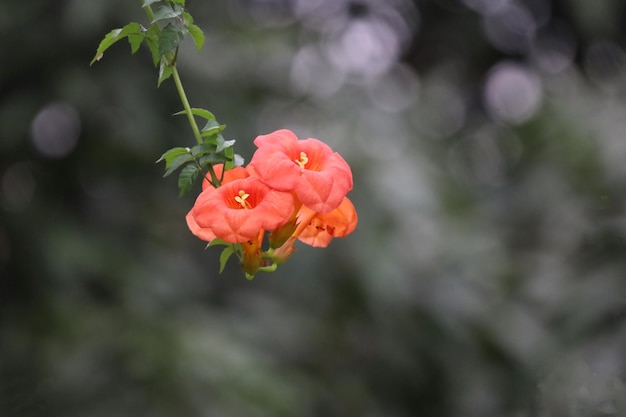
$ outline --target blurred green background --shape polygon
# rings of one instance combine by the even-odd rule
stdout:
[[[235,264],[218,276],[218,249],[209,250],[186,229],[184,217],[196,197],[177,198],[176,178],[162,179],[163,166],[153,163],[167,148],[195,143],[185,119],[170,116],[182,108],[171,81],[158,88],[148,50],[131,57],[126,41],[115,45],[93,68],[88,65],[103,34],[130,21],[147,22],[139,1],[2,0],[0,8],[0,417],[220,416],[231,417],[584,416],[626,415],[626,54],[624,50],[626,4],[621,0],[188,0],[188,8],[208,37],[203,52],[197,53],[189,40],[179,54],[179,69],[192,104],[213,111],[242,156],[251,158],[255,136],[288,127],[302,137],[318,137],[340,152],[353,168],[355,186],[350,195],[361,218],[356,232],[323,250],[302,246],[275,274],[261,274],[248,283]]]

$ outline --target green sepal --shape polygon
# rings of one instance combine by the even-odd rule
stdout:
[[[178,181],[179,193],[181,197],[189,191],[190,191],[192,187],[194,182],[198,176],[200,172],[200,168],[194,164],[188,164],[181,170]]]
[[[131,46],[131,52],[135,53],[139,46],[135,44],[138,42],[137,37],[142,39],[145,35],[140,24],[135,22],[133,22],[126,25],[122,28],[115,29],[106,34],[102,41],[100,42],[95,55],[90,64],[91,66],[95,62],[100,60],[107,49],[115,43],[124,38],[132,35],[133,39],[129,39]],[[139,39],[139,44],[142,42]]]
[[[223,249],[223,250],[220,255],[220,266],[219,273],[222,273],[229,258],[233,255],[234,251],[234,249],[232,245],[230,245]]]
[[[185,4],[185,0],[170,0],[174,3],[179,4],[182,6],[186,5]]]

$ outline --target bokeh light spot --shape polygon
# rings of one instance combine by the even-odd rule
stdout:
[[[362,19],[350,23],[341,33],[334,35],[327,45],[329,59],[340,69],[349,74],[353,74],[367,78],[381,74],[391,67],[400,55],[401,49],[400,40],[394,30],[384,21],[377,19]]]
[[[539,79],[527,68],[519,64],[508,62],[504,62],[497,65],[489,71],[484,88],[485,105],[490,116],[497,121],[502,121],[513,124],[520,124],[531,118],[539,108],[542,98],[542,88]]]
[[[80,119],[77,110],[72,106],[63,102],[54,102],[42,108],[36,115],[31,124],[31,137],[33,144],[38,152],[45,156],[55,158],[61,158],[67,156],[74,148],[78,141],[81,129]]]

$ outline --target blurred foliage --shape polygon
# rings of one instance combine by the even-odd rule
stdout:
[[[249,159],[254,136],[284,127],[328,142],[348,160],[354,170],[355,188],[350,195],[361,217],[355,234],[333,242],[328,250],[304,249],[277,273],[246,282],[234,266],[218,276],[216,256],[188,232],[183,218],[193,203],[193,193],[178,199],[175,179],[163,179],[155,160],[169,147],[194,145],[194,137],[183,119],[171,116],[181,108],[174,87],[167,81],[158,88],[150,53],[145,48],[130,58],[127,48],[112,48],[98,66],[88,67],[99,41],[111,28],[145,19],[137,1],[7,1],[0,3],[0,281],[0,416],[413,416],[583,416],[626,415],[626,287],[624,191],[626,185],[624,7],[620,0],[596,2],[576,0],[265,1],[241,0],[211,2],[188,1],[189,10],[208,37],[200,54],[191,42],[180,51],[178,67],[193,105],[209,108],[228,126],[227,139],[237,139],[238,152]]]

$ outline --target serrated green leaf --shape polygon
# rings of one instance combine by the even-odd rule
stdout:
[[[201,108],[191,108],[191,112],[195,115],[203,118],[207,120],[214,120],[215,116],[209,111]],[[185,110],[181,110],[181,111],[174,113],[174,115],[183,115],[187,114]]]
[[[142,7],[145,7],[151,5],[151,4],[159,2],[161,0],[144,0],[142,4]]]
[[[89,64],[91,65],[95,62],[100,60],[107,49],[115,43],[124,38],[130,35],[138,35],[143,36],[143,35],[140,23],[133,22],[126,25],[122,28],[115,29],[106,34],[102,41],[100,43],[98,47],[95,55]],[[132,49],[132,42],[131,47]]]
[[[181,171],[178,180],[179,195],[181,197],[189,191],[190,191],[200,171],[198,167],[194,164],[187,164]]]
[[[200,27],[194,24],[190,23],[185,25],[185,26],[192,38],[195,44],[197,51],[200,52],[205,42],[205,37],[204,33]]]
[[[183,155],[188,155],[190,151],[188,148],[180,147],[176,147],[170,149],[163,154],[156,162],[157,163],[162,161],[166,161],[166,168],[170,166],[171,162],[177,157]]]
[[[229,258],[233,255],[234,251],[233,247],[232,246],[228,246],[221,252],[220,257],[220,266],[219,273],[222,273]]]
[[[176,49],[184,38],[184,34],[182,30],[176,25],[169,23],[162,30],[159,36],[159,54],[162,55],[169,51]]]
[[[167,5],[162,5],[156,9],[154,13],[154,17],[151,23],[155,23],[162,20],[174,18],[180,16],[182,13],[182,8],[178,7],[173,8]]]
[[[174,158],[169,165],[166,170],[163,176],[164,177],[166,177],[172,174],[172,173],[183,165],[194,160],[194,157],[187,153],[187,154],[180,155]]]

